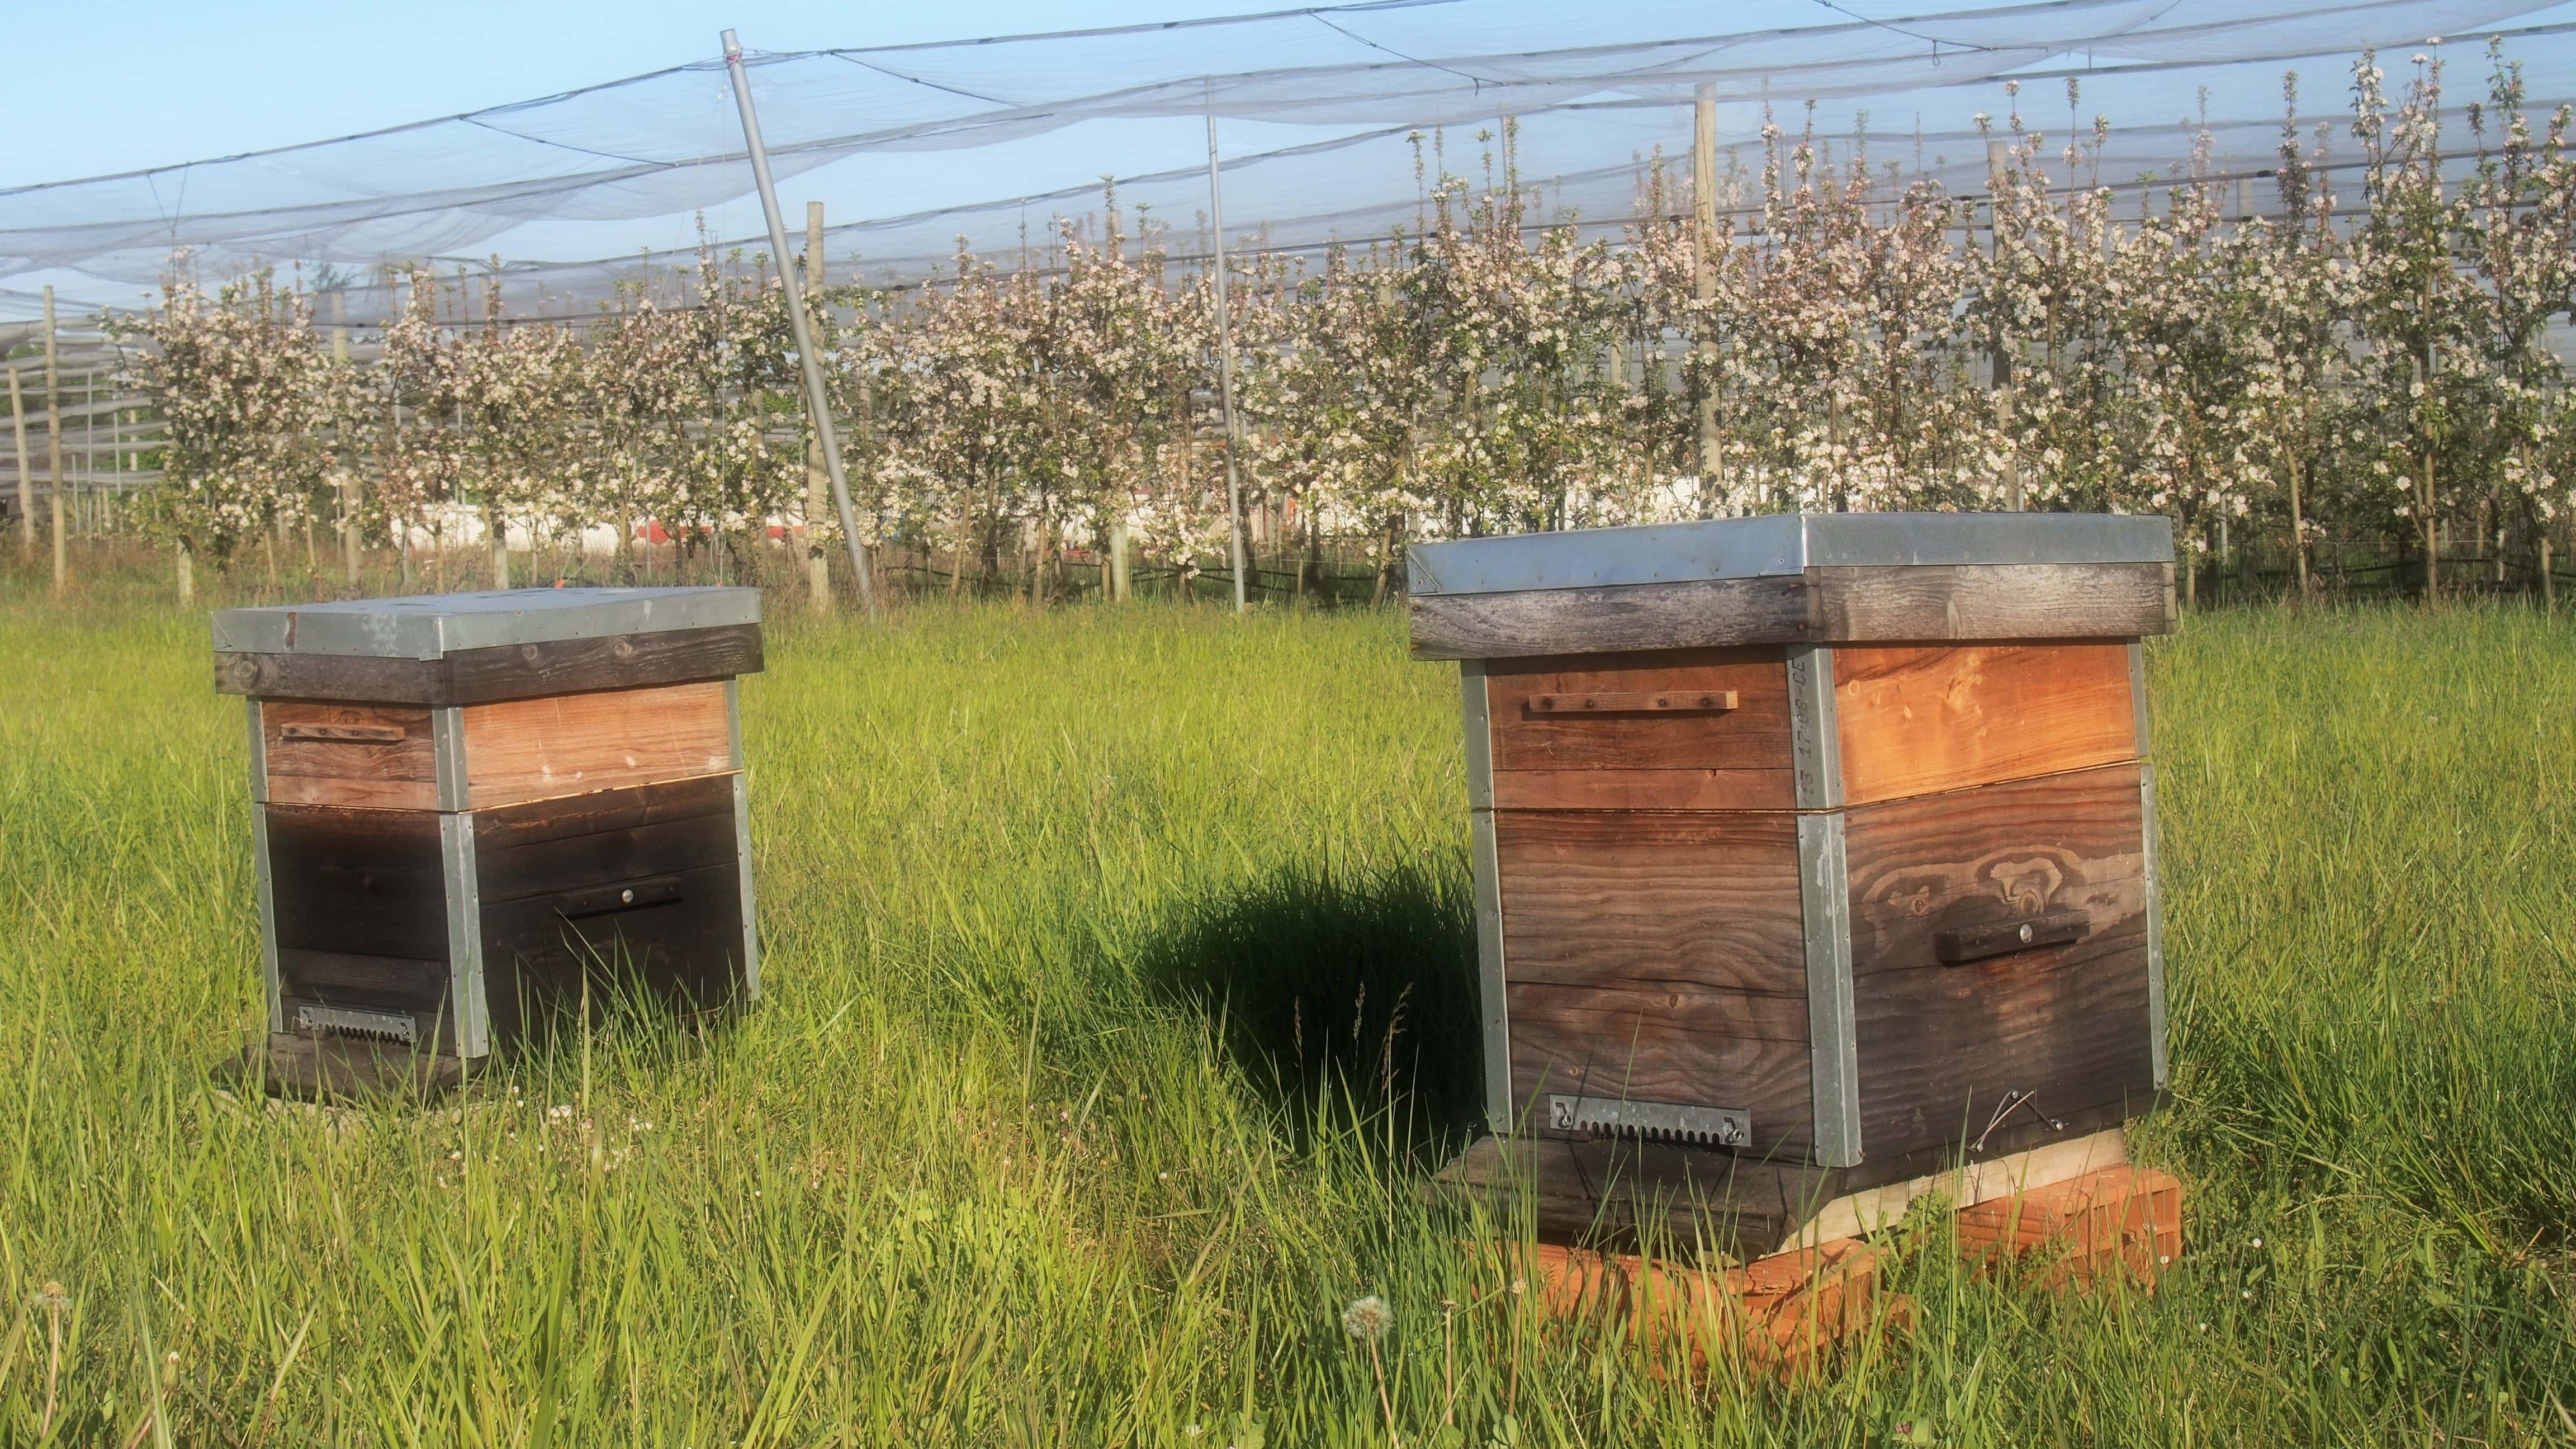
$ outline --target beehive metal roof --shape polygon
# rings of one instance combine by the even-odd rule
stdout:
[[[747,587],[583,588],[474,592],[220,610],[212,614],[212,643],[218,653],[300,654],[432,660],[463,650],[588,638],[759,623],[760,591]]]
[[[1888,513],[1780,515],[1469,539],[1413,545],[1407,552],[1409,591],[1420,596],[1461,595],[1789,576],[1814,568],[2063,564],[2169,563],[2173,556],[2170,520],[2160,516],[2024,513]]]

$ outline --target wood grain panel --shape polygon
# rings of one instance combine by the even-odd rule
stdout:
[[[2126,645],[2117,641],[1936,646],[1847,645],[1834,651],[1835,697],[1844,800],[1857,805],[2135,759],[2136,732]]]
[[[276,803],[388,809],[432,810],[436,808],[436,763],[428,708],[291,700],[264,700],[260,707],[269,796]],[[333,729],[399,731],[399,738],[390,741],[317,739],[302,736]]]
[[[478,811],[472,821],[478,851],[488,854],[533,844],[720,813],[729,814],[733,807],[733,782],[730,773],[591,793],[586,795],[517,804]]]
[[[1856,982],[1855,1017],[1861,1068],[1862,1145],[1865,1156],[1932,1149],[1975,1140],[2010,1092],[2029,1091],[2039,1115],[2063,1120],[2081,1110],[2127,1103],[2142,1113],[2154,1099],[2147,1004],[2145,933],[2141,924],[2126,925],[2071,947],[2006,957],[1955,968],[1925,967],[1877,973]],[[2008,1147],[2019,1139],[1999,1135],[1988,1147]],[[2026,1111],[2012,1123],[2026,1128],[2035,1122]]]
[[[1976,1138],[2008,1091],[2031,1091],[2039,1114],[2063,1119],[2128,1102],[2143,1110],[2152,1098],[2139,768],[2128,764],[1854,809],[1847,830],[1864,1155],[1919,1153]],[[2090,924],[2079,940],[1999,955],[1957,966],[1939,964],[1934,938],[1939,932],[2070,910],[2083,912]],[[2017,1128],[1996,1141],[2023,1142],[2032,1135]]]
[[[2123,765],[1853,809],[1848,814],[1846,853],[1851,891],[1852,952],[1856,977],[1889,970],[1939,966],[1935,937],[1945,931],[1989,926],[2072,909],[2090,917],[2089,937],[2143,915],[2145,901],[2143,824],[2137,764]]]
[[[1579,811],[1775,811],[1795,806],[1795,777],[1789,769],[1674,769],[1640,770],[1498,770],[1493,777],[1494,803],[1500,809]]]
[[[272,805],[266,813],[277,943],[281,949],[441,961],[449,957],[438,817],[433,812],[348,809],[335,807]]]
[[[1806,580],[1794,576],[1697,581],[1595,588],[1450,595],[1413,595],[1410,600],[1412,654],[1417,659],[1494,658],[1747,645],[1809,639],[1812,629]]]
[[[290,1000],[308,1000],[333,1005],[403,1011],[425,1018],[437,1018],[448,1009],[450,967],[445,961],[291,949],[280,949],[281,995]]]
[[[1624,1021],[1644,1020],[1650,1030],[1669,1030],[1707,1036],[1795,1042],[1808,1041],[1808,1001],[1804,995],[1748,992],[1731,988],[1709,986],[1677,977],[1658,980],[1616,981],[1578,985],[1520,982],[1534,1002],[1547,1003],[1550,1014],[1564,1019],[1578,1012],[1604,1013]],[[1613,1033],[1625,1040],[1625,1029]]]
[[[760,671],[765,663],[760,625],[748,624],[615,635],[463,650],[435,660],[222,651],[214,656],[217,691],[251,696],[440,706],[726,678]]]
[[[723,683],[707,682],[501,702],[466,707],[463,722],[470,805],[476,809],[724,772],[735,769]]]
[[[1635,997],[1579,988],[1515,982],[1507,988],[1514,1100],[1520,1103],[1546,1092],[1583,1093],[1641,1101],[1745,1108],[1752,1116],[1752,1152],[1804,1151],[1813,1134],[1810,1050],[1804,1039],[1783,1040],[1695,1029],[1684,1023],[1724,1014],[1724,1007],[1707,1005],[1707,993],[1697,1010],[1681,1013],[1652,1009]]]
[[[1486,672],[1495,771],[1541,770],[1790,769],[1790,742],[1785,661],[1777,648],[1714,650],[1671,650],[1603,658],[1512,659],[1492,662]],[[1727,711],[1572,715],[1534,712],[1530,701],[1540,695],[1658,691],[1682,693],[1733,691],[1739,706]]]
[[[490,1016],[495,1033],[508,1039],[537,1028],[545,1015],[577,1009],[585,980],[589,981],[595,1013],[618,991],[638,988],[671,1009],[694,1010],[719,1006],[740,987],[743,942],[739,869],[730,862],[680,872],[670,897],[630,908],[567,918],[554,894],[486,905],[482,918],[484,958]]]
[[[1785,809],[1793,805],[1785,666],[1778,648],[1671,650],[1601,657],[1495,660],[1487,670],[1496,804],[1506,809],[1617,810]],[[1537,711],[1532,700],[1549,694],[1731,691],[1739,707],[1710,713],[1626,713],[1572,716]]]
[[[759,672],[765,667],[761,626],[756,623],[590,637],[457,651],[446,658],[448,703],[469,704],[528,697],[722,679]]]
[[[1803,998],[1806,988],[1795,818],[1786,814],[1572,813],[1500,811],[1495,815],[1506,968],[1511,981],[1585,985],[1685,982],[1708,987]]]
[[[2170,563],[2117,564],[1923,565],[1809,568],[1802,575],[1458,595],[1414,595],[1410,601],[1413,655],[1421,659],[1495,658],[1769,644],[2090,638],[2121,639],[2172,632],[2176,616]]]
[[[477,879],[482,898],[488,904],[572,891],[601,883],[662,876],[735,861],[738,849],[730,798],[721,812],[659,819],[620,828],[609,828],[499,848],[477,848]]]
[[[1820,642],[1903,642],[2089,638],[2122,639],[2172,632],[2175,620],[2171,564],[2131,563],[1810,568],[1805,573],[1814,590],[1813,636]]]

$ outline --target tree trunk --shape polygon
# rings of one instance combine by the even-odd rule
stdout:
[[[342,506],[342,527],[346,583],[354,593],[360,583],[361,555],[361,536],[357,514],[358,478],[353,468],[343,474],[340,487]]]
[[[2297,595],[2304,600],[2311,590],[2304,527],[2300,473],[2296,457],[2290,457],[2286,465],[2290,514],[2292,551]]]
[[[493,587],[496,591],[507,591],[512,589],[506,523],[496,507],[489,511],[488,527],[490,532]]]
[[[802,526],[795,530],[796,541],[807,555],[807,600],[809,612],[819,615],[831,611],[832,601],[828,560],[816,535],[816,526],[831,506],[828,499],[828,477],[821,459],[819,438],[808,438],[806,448],[806,493]]]
[[[193,576],[192,555],[184,539],[177,546],[175,566],[177,595],[180,606],[186,608],[193,605],[195,594]]]
[[[2423,539],[2425,551],[2425,599],[2428,604],[2437,599],[2439,592],[2439,559],[2437,521],[2435,511],[2435,454],[2428,443],[2423,454],[2423,479],[2420,499],[2423,516]]]

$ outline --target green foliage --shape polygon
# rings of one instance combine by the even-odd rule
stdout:
[[[205,689],[203,627],[136,606],[67,617],[14,581],[0,589],[0,860],[0,1442],[124,1444],[156,1410],[173,1443],[1380,1445],[1455,1445],[2556,1443],[2576,1402],[2566,1204],[2576,1186],[2568,940],[2576,856],[2576,668],[2564,627],[2505,610],[2196,617],[2154,651],[2175,999],[2176,1102],[2142,1144],[2192,1183],[2191,1251],[2157,1293],[2070,1297],[1958,1270],[1939,1216],[1918,1217],[1889,1246],[1915,1325],[1853,1350],[1805,1386],[1636,1359],[1612,1324],[1555,1324],[1477,1269],[1462,1241],[1509,1226],[1457,1220],[1415,1193],[1464,1110],[1467,841],[1453,671],[1406,661],[1397,618],[1360,612],[1233,619],[1216,610],[918,612],[879,632],[776,610],[770,671],[744,685],[769,998],[704,1038],[633,1018],[500,1069],[438,1109],[323,1112],[236,1101],[211,1076],[260,1021],[239,706]],[[1388,1310],[1376,1339],[1346,1333],[1344,1310],[1373,1296]]]

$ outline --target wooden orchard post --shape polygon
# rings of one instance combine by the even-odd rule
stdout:
[[[812,541],[813,524],[831,506],[828,499],[828,477],[822,460],[818,435],[809,435],[806,451],[806,494],[802,526],[796,532],[797,541],[804,548],[807,573],[809,613],[827,614],[833,609],[828,558]],[[820,200],[808,202],[806,220],[806,260],[805,287],[810,303],[819,308],[825,284],[825,204]]]
[[[31,471],[25,433],[26,422],[18,367],[7,368],[12,415],[17,474],[17,496],[21,520],[21,556],[32,557],[35,547],[34,518]]]
[[[53,288],[49,285],[43,290],[44,358],[45,370],[51,528],[52,586],[55,596],[63,593],[67,584],[66,522],[58,392],[59,386],[55,305]]]
[[[346,583],[354,590],[360,583],[362,556],[359,510],[361,482],[353,459],[344,458],[341,473],[341,529]],[[344,369],[350,366],[350,354],[345,314],[344,292],[334,291],[330,308],[336,325],[333,334],[333,358],[335,366]]]

